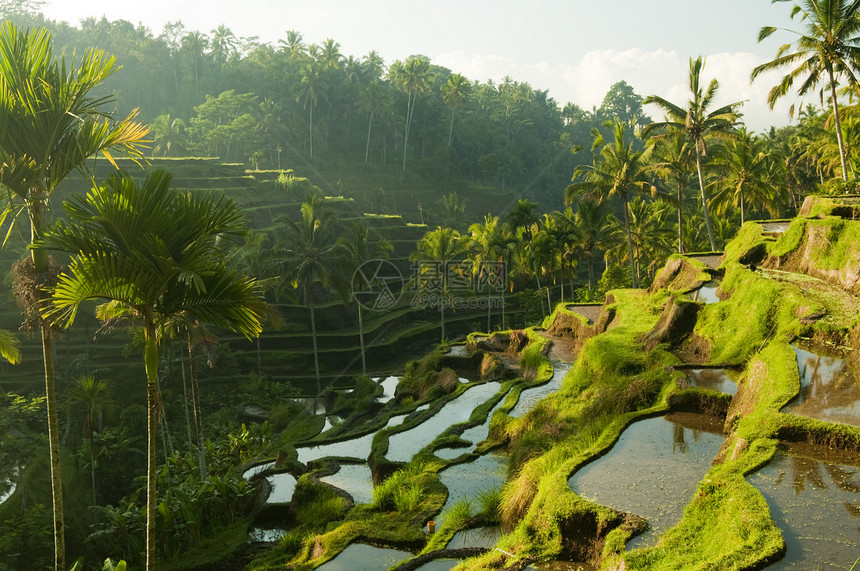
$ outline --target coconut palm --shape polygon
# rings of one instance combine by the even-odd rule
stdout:
[[[387,259],[393,250],[393,246],[390,241],[384,238],[372,241],[368,227],[362,220],[347,227],[346,232],[338,239],[338,243],[344,255],[344,260],[347,265],[347,274],[351,276],[350,281],[353,291],[353,296],[361,287],[375,284],[380,286],[385,284],[376,284],[377,276],[368,274],[371,267],[375,269],[378,265],[364,265],[375,260]],[[362,308],[363,304],[357,299],[360,347],[362,366],[362,373],[366,375],[367,371],[365,353],[364,329]]]
[[[89,447],[92,492],[93,496],[93,505],[97,505],[96,470],[94,445],[95,422],[104,414],[114,409],[115,403],[111,394],[111,386],[112,382],[108,379],[98,379],[92,374],[76,378],[69,394],[70,407],[78,405],[82,406],[86,409],[82,428]]]
[[[301,208],[301,218],[298,222],[286,217],[279,217],[277,222],[283,225],[285,234],[278,247],[283,253],[282,292],[288,285],[300,292],[301,302],[309,308],[313,348],[315,378],[317,387],[317,396],[322,393],[320,375],[314,303],[314,288],[317,283],[326,291],[331,285],[345,294],[345,283],[337,271],[342,262],[342,252],[336,241],[337,224],[334,215],[325,203],[324,197],[318,194],[309,194]]]
[[[776,182],[776,172],[772,161],[761,140],[742,128],[738,133],[738,138],[732,141],[715,157],[714,164],[717,177],[712,184],[717,191],[713,197],[719,213],[725,213],[729,206],[739,208],[742,226],[746,219],[746,205],[749,203],[762,205],[773,214],[777,214],[779,204],[785,197],[784,187]]]
[[[599,251],[604,250],[609,239],[608,221],[607,217],[609,212],[607,203],[595,200],[588,200],[580,199],[573,202],[576,207],[574,217],[575,224],[578,230],[581,242],[581,247],[586,260],[588,280],[588,286],[589,300],[594,286],[594,263]]]
[[[648,163],[653,147],[648,147],[643,151],[635,150],[634,141],[628,141],[626,134],[628,130],[624,123],[614,120],[614,139],[610,142],[605,142],[602,134],[596,129],[593,149],[600,148],[599,154],[595,157],[594,162],[583,179],[570,184],[565,191],[565,200],[570,203],[578,196],[593,196],[599,201],[617,194],[623,202],[624,226],[627,240],[632,287],[636,287],[636,277],[634,249],[630,225],[629,206],[630,194],[635,192],[650,193],[655,191],[650,179]],[[574,175],[574,179],[579,178],[579,171]]]
[[[679,255],[685,252],[682,230],[683,226],[682,212],[683,202],[683,191],[689,187],[691,175],[695,161],[695,151],[694,147],[684,134],[676,133],[674,135],[652,139],[649,143],[657,145],[652,158],[652,168],[662,180],[675,188],[676,194],[675,201],[677,225],[677,245]]]
[[[296,96],[296,102],[303,101],[304,108],[309,110],[309,149],[310,159],[313,160],[313,142],[314,110],[321,100],[325,99],[325,94],[328,86],[324,79],[321,77],[319,68],[314,64],[304,64],[300,71],[301,78],[299,87]]]
[[[825,82],[829,90],[839,151],[843,179],[847,180],[846,155],[836,90],[839,78],[844,78],[850,86],[856,86],[858,82],[854,70],[860,63],[860,3],[853,0],[801,0],[792,6],[792,20],[796,17],[805,28],[803,32],[787,30],[798,37],[793,44],[784,44],[778,49],[775,59],[753,68],[751,80],[755,79],[765,72],[794,66],[768,94],[768,103],[772,109],[776,102],[792,90],[795,80],[801,79],[802,83],[796,90],[801,97]],[[757,36],[760,42],[771,36],[779,28],[764,25]],[[793,104],[789,110],[793,114],[794,108]]]
[[[101,152],[111,160],[111,152],[118,152],[135,157],[141,156],[140,145],[147,132],[147,128],[135,121],[136,111],[117,121],[103,108],[112,102],[112,97],[93,95],[93,90],[118,69],[115,58],[95,49],[86,50],[80,59],[69,62],[64,58],[54,59],[52,37],[45,29],[22,31],[7,21],[0,28],[0,181],[27,210],[31,228],[31,242],[40,239],[48,225],[49,200],[54,189],[75,169],[83,168],[88,157]],[[50,329],[34,313],[31,322],[41,332],[45,372],[54,520],[55,568],[65,571],[64,525],[52,335]],[[32,250],[30,260],[25,262],[34,276],[44,276],[49,271],[50,257],[46,250]],[[29,299],[34,302],[44,296],[38,278],[28,290]]]
[[[417,265],[417,274],[415,278],[418,282],[419,288],[432,291],[431,295],[439,300],[441,323],[441,341],[445,342],[445,307],[448,303],[448,271],[457,271],[451,264],[467,253],[468,243],[455,229],[438,227],[428,232],[418,241],[417,250],[411,255],[410,259],[421,262]]]
[[[64,203],[68,221],[61,220],[37,247],[38,251],[57,250],[72,254],[71,264],[60,275],[44,316],[49,322],[67,327],[73,323],[81,304],[88,300],[105,301],[99,314],[106,317],[121,315],[135,318],[143,329],[148,412],[146,519],[146,570],[155,568],[156,464],[156,435],[158,350],[161,333],[168,323],[196,320],[240,332],[250,339],[259,334],[262,300],[255,282],[228,269],[218,239],[224,236],[241,234],[245,229],[240,207],[224,197],[214,199],[206,195],[176,192],[170,188],[170,174],[155,170],[140,186],[127,175],[111,175],[103,186],[92,189],[85,197],[74,197]]]
[[[664,121],[651,123],[643,128],[642,136],[646,137],[653,133],[669,132],[684,133],[695,146],[696,162],[704,218],[712,251],[716,249],[712,222],[709,214],[702,163],[703,158],[707,156],[707,141],[710,135],[729,135],[739,117],[737,110],[742,103],[737,101],[709,112],[709,108],[718,94],[719,82],[713,78],[704,91],[701,84],[701,73],[704,66],[704,59],[700,57],[694,60],[690,57],[689,85],[692,96],[685,109],[657,95],[650,95],[643,100],[643,104],[653,103],[662,109],[666,115]]]
[[[386,110],[388,103],[385,91],[381,83],[377,80],[373,80],[361,90],[359,102],[359,107],[368,113],[368,125],[365,154],[365,166],[369,161],[369,155],[372,129],[374,118],[378,117]]]
[[[407,110],[404,131],[403,171],[406,167],[406,154],[408,147],[408,139],[416,102],[418,95],[427,92],[434,78],[430,70],[430,60],[426,56],[412,55],[402,62],[398,60],[393,63],[389,70],[389,76],[394,84],[407,95]]]
[[[465,101],[471,91],[471,83],[462,74],[451,74],[446,83],[441,86],[441,90],[444,102],[451,110],[451,117],[449,129],[448,147],[450,148],[452,144],[453,136],[454,117],[456,111]]]

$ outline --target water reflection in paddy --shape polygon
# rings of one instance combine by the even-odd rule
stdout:
[[[298,458],[299,462],[306,464],[310,461],[326,457],[346,457],[366,460],[370,454],[372,442],[375,433],[371,433],[366,435],[351,439],[322,445],[301,447],[297,448]],[[400,425],[404,421],[405,415],[399,415],[390,418],[384,428]]]
[[[274,474],[266,478],[271,487],[271,492],[266,501],[268,503],[287,503],[291,501],[297,482],[294,476],[285,472],[284,473]]]
[[[694,301],[700,301],[706,304],[717,303],[721,301],[716,292],[721,284],[717,281],[713,280],[706,283],[692,293]]]
[[[769,464],[747,478],[760,491],[767,501],[772,517],[781,531],[786,542],[786,555],[769,569],[849,569],[860,553],[860,467],[843,463],[844,459],[831,461],[814,458],[810,452],[818,456],[819,452],[795,445],[777,454]]]
[[[537,403],[548,395],[555,392],[560,388],[565,377],[572,366],[572,363],[553,362],[554,372],[552,378],[546,383],[540,386],[523,390],[520,394],[519,400],[509,413],[510,417],[521,417],[533,408]]]
[[[338,556],[317,568],[318,570],[333,571],[384,570],[413,555],[410,552],[387,548],[376,547],[364,544],[353,543],[345,548]]]
[[[372,472],[367,464],[342,464],[339,469],[335,474],[320,478],[321,481],[328,483],[345,491],[351,495],[356,503],[371,503],[373,498]]]
[[[731,395],[737,394],[737,372],[721,368],[716,369],[690,369],[684,371],[691,386],[715,391]]]
[[[501,527],[482,527],[480,528],[466,529],[455,534],[446,546],[446,549],[456,549],[470,547],[468,548],[479,547],[489,549],[493,548],[501,535]]]
[[[628,543],[629,548],[648,546],[656,541],[657,536],[680,520],[684,506],[690,501],[697,485],[709,468],[724,439],[721,429],[721,422],[712,417],[687,413],[678,413],[639,421],[628,427],[606,455],[584,466],[570,478],[569,484],[574,491],[595,502],[642,516],[649,522],[651,529]]]
[[[814,352],[807,348],[795,347],[801,380],[801,388],[797,399],[788,405],[784,410],[798,415],[825,421],[842,423],[860,426],[860,387],[854,374],[846,361],[838,357],[821,354],[817,348]]]
[[[507,457],[498,452],[490,452],[471,462],[452,465],[439,472],[439,479],[448,488],[449,494],[440,514],[436,519],[437,525],[441,525],[444,520],[445,512],[458,502],[465,499],[472,502],[473,507],[477,507],[477,503],[481,492],[500,489],[506,480],[507,462]]]
[[[389,448],[386,457],[391,461],[408,462],[418,452],[432,441],[453,424],[467,421],[475,408],[497,393],[501,385],[497,382],[490,382],[469,388],[457,398],[445,404],[440,411],[429,420],[418,427],[389,436]]]

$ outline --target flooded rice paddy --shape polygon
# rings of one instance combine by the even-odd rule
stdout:
[[[353,543],[342,551],[338,556],[317,568],[317,569],[327,571],[384,570],[413,555],[409,552],[388,548],[377,547],[365,544]]]
[[[651,526],[650,530],[628,542],[630,548],[652,545],[660,534],[680,520],[684,507],[691,499],[698,484],[709,468],[724,439],[720,422],[710,417],[688,413],[678,413],[639,421],[628,427],[608,453],[581,468],[568,481],[573,491],[594,502],[644,517]]]
[[[794,346],[800,376],[801,386],[799,396],[784,408],[784,412],[788,412],[806,417],[829,422],[839,422],[860,427],[860,386],[856,375],[844,359],[825,352],[820,348],[814,348],[807,346]]]
[[[320,480],[343,490],[350,494],[356,504],[361,503],[371,503],[373,499],[373,493],[372,474],[368,464],[341,464],[339,469],[335,474],[319,478]]]
[[[827,459],[827,451],[806,446],[792,445],[777,453],[771,462],[747,478],[765,497],[772,517],[781,531],[786,543],[785,557],[768,569],[849,569],[860,554],[860,466],[858,457],[847,463],[845,458]]]
[[[684,370],[689,386],[694,387],[711,390],[725,394],[734,395],[737,393],[737,384],[738,372],[722,368],[705,368],[701,369],[692,369]]]

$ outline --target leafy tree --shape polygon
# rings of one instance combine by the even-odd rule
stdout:
[[[226,199],[177,192],[170,188],[170,174],[155,170],[140,186],[126,175],[111,175],[104,185],[93,189],[84,197],[74,197],[64,203],[68,221],[60,220],[37,248],[41,251],[58,250],[72,254],[72,263],[60,275],[45,314],[49,321],[68,327],[73,323],[81,304],[88,300],[106,301],[99,314],[106,317],[122,315],[135,318],[142,326],[145,340],[144,359],[147,382],[147,427],[146,570],[155,569],[156,465],[156,428],[159,331],[167,324],[178,319],[201,321],[240,332],[250,339],[261,333],[260,310],[262,301],[254,281],[227,269],[218,238],[243,233],[244,225],[240,207]]]
[[[644,104],[654,103],[665,112],[666,117],[663,121],[647,124],[643,130],[643,136],[648,136],[652,133],[667,132],[683,132],[695,146],[696,156],[696,165],[700,189],[703,213],[710,243],[711,251],[716,250],[716,244],[708,207],[702,163],[702,159],[707,155],[707,138],[713,134],[730,134],[739,116],[737,110],[741,102],[732,103],[709,112],[709,108],[716,97],[719,89],[719,82],[713,78],[704,91],[701,84],[701,73],[705,63],[701,56],[694,60],[690,57],[689,84],[692,97],[685,109],[657,95],[651,95],[645,98]]]
[[[856,86],[858,82],[853,70],[860,64],[860,3],[850,0],[801,0],[792,6],[792,20],[796,17],[806,28],[803,32],[788,30],[797,36],[795,44],[784,44],[778,49],[775,59],[753,68],[751,80],[755,79],[765,72],[794,66],[768,94],[768,104],[772,107],[793,88],[795,80],[802,79],[798,92],[801,97],[825,81],[829,90],[834,119],[843,179],[847,180],[846,153],[841,125],[836,87],[839,78],[843,76],[850,86]],[[759,32],[758,41],[763,41],[778,30],[774,26],[763,26]]]
[[[597,111],[598,116],[604,120],[610,121],[615,119],[628,124],[648,124],[651,119],[644,115],[642,108],[643,98],[634,91],[633,87],[622,80],[612,85],[604,97],[600,106]]]
[[[67,62],[64,56],[59,61],[54,58],[52,37],[45,29],[22,31],[7,21],[0,28],[0,157],[0,179],[13,198],[22,202],[29,216],[32,242],[41,239],[47,227],[50,195],[72,170],[83,168],[87,158],[100,152],[110,159],[112,150],[136,157],[140,157],[140,144],[148,129],[135,121],[136,111],[117,121],[103,108],[112,101],[110,97],[93,95],[100,84],[118,69],[115,58],[95,49],[87,50],[80,58]],[[52,335],[50,327],[35,316],[33,325],[39,329],[42,339],[48,413],[55,542],[55,568],[65,570],[64,525]],[[23,288],[32,308],[44,297],[42,289],[51,264],[48,251],[31,250],[32,276],[29,287]]]
[[[616,120],[614,124],[614,136],[612,141],[606,142],[599,131],[595,131],[593,149],[601,149],[582,180],[576,181],[582,173],[578,171],[574,176],[574,181],[565,190],[565,200],[569,203],[579,196],[592,197],[599,201],[615,195],[619,196],[623,202],[624,225],[628,250],[632,287],[636,287],[635,257],[628,205],[631,192],[651,193],[654,189],[650,179],[649,169],[647,163],[652,153],[652,146],[643,151],[635,151],[634,142],[626,137],[628,129],[626,125]]]

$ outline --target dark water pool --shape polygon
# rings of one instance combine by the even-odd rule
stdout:
[[[818,347],[804,346],[794,346],[801,380],[801,388],[798,397],[782,410],[798,415],[825,421],[842,423],[860,426],[860,387],[855,374],[845,360]]]
[[[403,560],[412,556],[410,552],[387,548],[377,547],[365,544],[353,543],[342,551],[338,556],[317,568],[326,571],[357,571],[364,570],[369,571],[378,570],[383,571]]]

